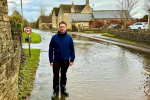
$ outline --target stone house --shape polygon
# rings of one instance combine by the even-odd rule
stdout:
[[[121,16],[121,12],[125,12],[127,15],[127,11],[125,10],[126,11],[116,10],[96,10],[92,11],[94,10],[89,6],[89,0],[86,0],[86,4],[84,5],[74,5],[73,1],[71,5],[67,4],[60,4],[60,7],[58,8],[53,8],[53,14],[52,12],[53,19],[52,24],[53,22],[53,27],[58,29],[59,25],[59,22],[64,21],[68,24],[67,28],[72,30],[72,25],[74,24],[78,27],[79,23],[84,29],[85,27],[88,28],[89,26],[89,24],[90,20],[94,20],[94,21],[96,20],[103,21],[105,24],[111,20],[116,20],[120,21],[123,19],[119,16]],[[129,16],[129,20],[132,21],[131,19],[132,19],[130,15]],[[124,18],[123,18],[124,20],[126,19]],[[58,17],[57,15],[58,13]]]
[[[89,28],[89,22],[92,18],[92,14],[69,14],[67,20],[66,19],[67,24],[67,28],[72,30],[72,25],[74,24],[78,29],[78,25],[82,25],[80,26],[84,28]]]
[[[58,16],[59,8],[58,7],[54,7],[52,13],[52,27],[58,29]]]
[[[117,20],[121,22],[121,20],[125,20],[127,18],[123,16],[126,16],[123,14],[128,12],[125,10],[124,11],[120,10],[94,10],[93,12],[92,10],[93,20],[96,20],[103,21],[105,24],[111,20]],[[132,18],[130,14],[128,14],[128,19],[129,17],[128,22],[132,21]]]
[[[89,5],[89,0],[86,0],[86,4],[84,5],[74,5],[73,1],[71,5],[67,4],[60,4],[59,10],[58,13],[58,17],[54,16],[57,18],[56,20],[57,24],[56,28],[60,27],[59,26],[59,24],[58,26],[59,22],[63,21],[67,22],[68,26],[70,23],[70,21],[67,21],[69,14],[91,14],[92,13],[92,9]],[[56,13],[52,13],[52,16],[56,15],[54,14]],[[55,10],[55,11],[52,12],[56,12],[56,11],[56,9],[52,9]],[[54,23],[53,24],[56,22],[54,21],[53,20]],[[58,23],[57,21],[58,20]]]
[[[39,29],[50,29],[52,26],[52,17],[50,16],[40,16],[39,21]]]

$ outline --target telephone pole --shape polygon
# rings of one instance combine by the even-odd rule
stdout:
[[[21,4],[21,8],[22,16],[22,22],[23,28],[21,36],[21,49],[22,47],[22,35],[24,31],[24,26],[23,13],[22,4],[22,0],[20,0]]]
[[[22,4],[22,0],[20,0],[21,4],[21,6],[22,18],[23,30],[24,33],[24,25],[23,14]]]

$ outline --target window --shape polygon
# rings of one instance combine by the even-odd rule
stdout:
[[[83,23],[81,23],[82,28],[83,27]]]
[[[61,16],[60,14],[60,18],[61,20]]]
[[[142,23],[136,23],[136,25],[142,25]]]
[[[53,27],[55,27],[55,23],[53,23]]]
[[[53,16],[53,20],[55,20],[55,16]]]

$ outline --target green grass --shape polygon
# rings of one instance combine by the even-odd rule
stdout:
[[[30,35],[30,36],[32,40],[31,44],[32,43],[40,43],[41,41],[41,36],[39,34],[32,32]],[[23,41],[21,42],[25,43],[29,43],[27,42],[25,42],[25,37],[29,37],[28,36],[24,31],[22,37]]]
[[[120,38],[119,38],[115,35],[107,33],[103,33],[102,36],[113,37],[111,38],[119,39],[119,40],[127,42],[132,43],[133,41]]]
[[[23,25],[24,24],[20,23],[22,31],[23,31]]]
[[[118,38],[117,39],[127,42],[132,43],[134,41],[124,39]]]
[[[33,81],[34,81],[37,68],[38,68],[39,58],[40,49],[31,49],[31,57],[28,56],[29,54],[29,49],[24,49],[24,51],[27,56],[25,56],[24,55],[25,61],[22,65],[21,65],[19,73],[19,81],[18,79],[19,87],[19,100],[26,100],[26,97],[29,96],[33,87],[34,83]]]
[[[116,35],[111,34],[107,33],[103,33],[102,36],[114,37],[116,37]]]
[[[84,31],[84,33],[95,33],[95,31]]]

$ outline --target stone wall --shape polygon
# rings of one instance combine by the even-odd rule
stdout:
[[[20,60],[21,48],[20,43],[21,45],[20,37],[21,39],[21,29],[17,31],[13,37],[12,37],[10,25],[8,13],[7,0],[0,0],[0,100],[18,100],[18,72],[20,64]]]
[[[90,31],[94,31],[96,33],[101,33],[108,32],[108,31],[110,28],[110,24],[111,23],[107,24],[104,26],[100,28],[82,28],[80,24],[78,26],[78,32]]]
[[[113,34],[120,38],[129,40],[139,42],[146,43],[146,44],[150,43],[150,32],[146,32],[138,31],[140,32],[134,31],[120,30],[109,30],[108,32],[109,34]]]

